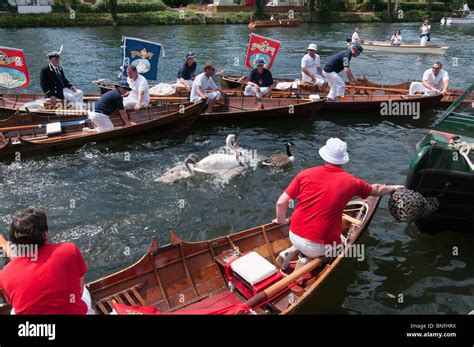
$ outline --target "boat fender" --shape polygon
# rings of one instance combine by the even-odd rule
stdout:
[[[420,219],[428,217],[438,209],[440,204],[438,197],[425,197],[421,194],[412,190],[402,188],[391,194],[388,203],[388,208],[390,213],[394,219],[400,222],[405,222],[410,223]]]

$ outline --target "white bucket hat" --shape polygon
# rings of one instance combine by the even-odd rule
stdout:
[[[349,155],[347,152],[347,144],[338,138],[331,138],[327,140],[326,145],[320,148],[319,153],[322,159],[327,162],[332,164],[341,165],[349,162]]]
[[[310,43],[307,49],[308,50],[312,50],[317,51],[317,45],[314,43]]]

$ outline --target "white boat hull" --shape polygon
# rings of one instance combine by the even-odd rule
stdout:
[[[366,42],[362,43],[363,48],[367,50],[379,51],[384,52],[392,53],[409,54],[445,54],[448,48],[436,45],[431,45],[423,46],[412,44],[404,44],[397,46],[389,43],[383,42],[377,42],[374,41],[370,42]]]
[[[470,24],[470,25],[474,24],[474,18],[467,18],[463,19],[457,18],[451,18],[451,17],[446,19],[446,24],[449,25],[461,25]]]

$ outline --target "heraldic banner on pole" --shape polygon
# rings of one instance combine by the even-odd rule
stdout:
[[[158,73],[158,64],[160,53],[163,49],[161,44],[136,38],[126,37],[122,37],[123,43],[122,76],[127,77],[127,67],[130,65],[136,66],[139,74],[150,80],[156,80]]]
[[[30,82],[30,77],[28,72],[26,60],[24,55],[23,50],[14,48],[4,47],[0,47],[0,87],[12,89],[17,88],[23,88],[27,86]]]

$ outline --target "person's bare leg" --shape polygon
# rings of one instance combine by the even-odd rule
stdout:
[[[213,100],[209,101],[209,102],[206,112],[208,113],[212,113],[215,102],[215,100]]]

